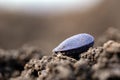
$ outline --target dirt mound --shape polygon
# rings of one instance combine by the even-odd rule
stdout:
[[[102,37],[103,39],[99,40],[102,42],[98,42],[103,46],[98,46],[94,48],[90,48],[88,51],[81,54],[80,55],[80,59],[78,60],[65,56],[61,54],[53,54],[50,56],[43,56],[41,51],[39,48],[24,46],[22,48],[14,50],[6,50],[8,51],[1,49],[0,52],[0,80],[9,80],[7,79],[14,80],[120,80],[120,45],[119,41],[120,41],[119,35],[120,37],[119,31],[116,32],[112,34],[115,36],[108,37],[106,36],[111,34],[110,33],[103,36]],[[110,38],[113,37],[115,38]]]
[[[38,60],[39,59],[33,59],[25,65],[25,69],[22,73],[21,76],[10,80],[112,80],[120,79],[120,47],[120,43],[119,43],[112,41],[108,41],[108,42],[104,44],[104,46],[96,48],[92,48],[87,52],[82,54],[80,60],[76,60],[69,57],[65,56],[58,54],[60,55],[45,56]]]
[[[42,56],[41,52],[38,48],[32,47],[23,47],[17,50],[12,50],[6,51],[2,49],[0,49],[0,80],[6,80],[10,78],[11,77],[15,77],[20,75],[22,73],[20,72],[24,70],[24,66],[29,60],[33,58],[38,59],[42,58]]]

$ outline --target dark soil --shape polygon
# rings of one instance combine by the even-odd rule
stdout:
[[[41,59],[42,57],[41,51],[37,48],[33,47],[31,47],[23,46],[23,47],[17,50],[12,50],[6,51],[2,49],[0,49],[0,80],[7,80],[12,77],[20,76],[21,72],[24,70],[24,66],[29,60],[33,58],[37,59]]]
[[[120,31],[114,28],[110,28],[96,41],[97,45],[98,46],[94,48],[90,48],[87,52],[82,53],[79,60],[65,56],[64,56],[61,54],[55,55],[57,54],[51,54],[51,56],[43,56],[40,49],[39,48],[24,46],[22,48],[14,50],[0,50],[0,80],[120,80]]]

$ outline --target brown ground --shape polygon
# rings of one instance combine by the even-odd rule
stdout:
[[[39,48],[31,47],[27,46],[23,46],[22,48],[14,50],[8,50],[6,51],[2,49],[0,51],[0,80],[9,80],[7,79],[14,80],[120,80],[120,42],[119,44],[120,38],[120,31],[114,28],[109,28],[105,33],[105,34],[98,39],[98,43],[103,46],[98,46],[94,48],[90,48],[87,52],[82,53],[80,56],[81,58],[78,60],[68,57],[67,56],[51,54],[50,56],[43,56]],[[110,37],[111,33],[115,36]],[[115,32],[113,34],[111,31]]]

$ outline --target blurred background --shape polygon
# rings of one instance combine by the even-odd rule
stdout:
[[[115,27],[119,29],[120,29],[120,0],[67,0],[40,0],[0,0],[0,48],[5,49],[14,49],[19,48],[24,45],[36,46],[40,48],[44,54],[51,54],[52,49],[54,48],[61,42],[65,39],[73,35],[80,33],[88,33],[92,35],[97,39],[100,35],[104,34],[103,32],[109,27]]]

